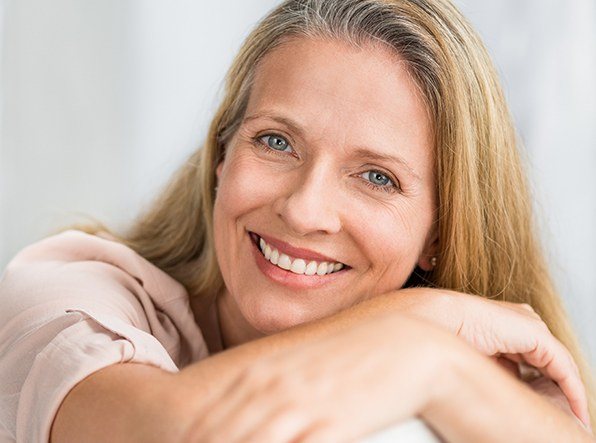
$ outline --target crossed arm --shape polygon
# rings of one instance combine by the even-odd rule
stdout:
[[[256,441],[295,442],[351,441],[410,417],[419,416],[447,441],[467,442],[554,441],[594,441],[575,417],[562,411],[511,375],[487,356],[500,354],[522,355],[559,383],[576,415],[587,420],[584,388],[565,350],[527,309],[443,293],[412,289],[379,296],[327,318],[303,325],[230,349],[189,366],[175,375],[140,363],[115,365],[96,372],[77,385],[63,401],[52,428],[51,442],[85,441],[234,442]],[[473,333],[475,326],[461,323],[462,317],[452,313],[464,311],[480,309],[491,318],[500,318],[505,329],[496,321],[483,326],[483,335]]]

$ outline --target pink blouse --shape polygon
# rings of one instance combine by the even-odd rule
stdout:
[[[191,311],[187,292],[181,284],[129,248],[115,241],[72,230],[45,239],[23,249],[8,265],[0,278],[0,442],[48,442],[52,422],[59,406],[66,395],[76,384],[92,373],[115,363],[134,362],[150,364],[172,372],[209,355],[207,345]]]

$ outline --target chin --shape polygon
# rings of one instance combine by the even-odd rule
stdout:
[[[296,307],[293,309],[289,306],[278,307],[261,303],[247,308],[243,315],[253,328],[266,335],[274,334],[300,324],[306,323],[320,317],[312,314]]]

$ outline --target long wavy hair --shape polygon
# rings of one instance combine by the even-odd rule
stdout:
[[[592,423],[596,426],[594,411],[595,399],[590,369],[580,349],[550,275],[532,216],[531,200],[512,120],[491,60],[480,38],[450,0],[286,0],[264,17],[244,42],[226,77],[224,97],[212,121],[204,145],[190,156],[156,200],[139,216],[125,233],[110,233],[182,283],[192,297],[199,298],[202,306],[208,306],[222,289],[223,282],[215,256],[213,237],[213,218],[215,167],[225,154],[225,148],[244,117],[257,64],[273,48],[288,38],[337,39],[356,45],[377,42],[388,46],[405,61],[424,98],[433,124],[438,204],[439,255],[437,267],[421,279],[431,285],[500,300],[528,303],[539,313],[554,335],[570,350],[581,369],[584,381],[589,388]],[[107,227],[97,225],[78,227],[92,233]]]

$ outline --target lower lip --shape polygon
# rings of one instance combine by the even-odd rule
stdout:
[[[335,282],[343,277],[349,269],[345,269],[321,276],[317,275],[309,276],[302,274],[298,274],[282,269],[268,261],[264,256],[249,234],[249,240],[252,246],[252,251],[256,261],[257,266],[263,274],[271,280],[290,288],[297,289],[315,289]]]

